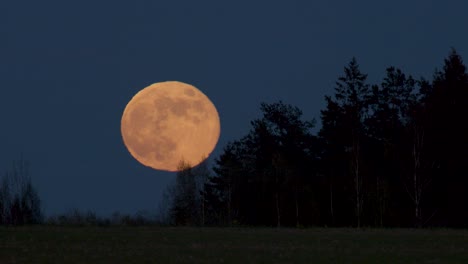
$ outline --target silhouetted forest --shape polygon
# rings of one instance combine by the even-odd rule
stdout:
[[[370,84],[354,58],[344,67],[344,71],[336,82],[333,94],[325,96],[326,105],[320,116],[322,126],[317,134],[312,133],[316,120],[304,120],[300,108],[280,101],[260,104],[261,118],[251,121],[250,131],[244,136],[227,144],[211,170],[206,161],[194,168],[182,161],[174,185],[170,185],[164,194],[159,209],[159,219],[140,212],[134,216],[115,213],[111,218],[98,218],[94,212],[83,213],[75,210],[67,214],[49,218],[45,223],[63,225],[139,225],[167,223],[177,225],[215,225],[282,226],[431,227],[468,227],[468,75],[461,57],[452,49],[441,70],[436,70],[431,80],[413,77],[394,67],[387,68],[385,76],[380,84]],[[43,223],[39,196],[31,183],[27,163],[22,159],[15,163],[0,181],[0,224],[14,225]]]
[[[417,79],[394,67],[387,68],[385,76],[380,84],[370,84],[354,58],[345,67],[334,88],[334,93],[325,97],[326,107],[321,112],[321,128],[316,136],[311,131],[316,122],[303,120],[301,110],[297,107],[281,102],[261,104],[262,117],[251,122],[251,128],[247,135],[226,145],[222,153],[215,161],[212,174],[205,166],[193,168],[183,163],[184,169],[178,173],[176,182],[164,196],[168,221],[181,225],[204,225],[329,226],[421,227],[425,226],[468,227],[468,76],[461,57],[453,49],[444,62],[443,69],[436,71],[431,81],[423,78]]]

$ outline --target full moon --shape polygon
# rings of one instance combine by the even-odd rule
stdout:
[[[121,121],[121,132],[124,143],[131,155],[143,165],[159,170],[172,171],[178,171],[181,161],[195,167],[209,156],[215,147],[220,136],[220,122],[218,113],[214,105],[205,94],[193,86],[185,83],[174,81],[168,81],[153,84],[139,91],[128,103],[123,113]]]

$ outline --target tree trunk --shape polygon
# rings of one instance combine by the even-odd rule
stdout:
[[[206,225],[205,224],[205,201],[204,194],[202,194],[202,205],[201,203],[202,207],[202,226]]]
[[[414,130],[413,156],[414,165],[413,172],[413,198],[415,214],[415,226],[419,228],[422,226],[421,205],[421,200],[423,185],[419,171],[421,166],[420,160],[422,145],[423,147],[424,132],[422,129],[418,129],[415,125]]]
[[[334,183],[330,182],[330,206],[331,222],[333,226],[334,224],[334,217],[333,200],[333,184]]]
[[[228,200],[227,204],[228,216],[228,225],[231,226],[232,224],[232,216],[231,212],[232,204],[231,206],[232,200],[232,194],[231,185],[229,182],[228,187]]]
[[[280,227],[281,224],[280,219],[280,212],[279,201],[279,197],[278,190],[275,195],[276,205],[277,221],[277,227]]]
[[[279,172],[277,171],[275,171],[275,184],[276,182],[275,191],[275,202],[276,206],[277,222],[277,227],[280,227],[281,224],[280,219],[280,212],[279,195]]]
[[[377,207],[377,211],[375,215],[375,224],[378,226],[382,227],[383,225],[383,198],[381,182],[381,178],[378,174],[376,177],[376,197]]]
[[[296,216],[295,214],[296,220],[296,227],[299,227],[300,223],[299,225],[299,214],[298,197],[298,188],[296,185],[295,190],[295,210]]]
[[[362,201],[362,191],[361,193],[362,185],[362,178],[360,174],[359,167],[359,154],[360,150],[359,139],[355,138],[358,136],[354,136],[353,143],[353,147],[352,151],[353,157],[352,163],[353,161],[353,169],[355,186],[356,204],[356,209],[357,227],[360,228],[361,224]]]

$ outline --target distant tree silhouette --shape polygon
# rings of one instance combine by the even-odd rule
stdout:
[[[434,176],[438,201],[433,201],[438,204],[436,209],[440,211],[439,216],[446,226],[468,227],[468,198],[467,191],[468,181],[466,176],[468,172],[468,124],[465,120],[468,115],[468,74],[461,58],[453,48],[444,64],[443,71],[436,71],[430,92],[426,97],[425,103],[427,110],[426,134],[425,139],[428,144],[428,152],[427,167]]]
[[[178,225],[205,225],[207,216],[214,217],[213,208],[210,207],[209,201],[212,189],[207,190],[208,182],[211,176],[210,170],[208,167],[206,158],[202,157],[199,165],[193,167],[182,159],[179,164],[178,170],[174,184],[169,185],[163,194],[163,199],[159,206],[159,216],[161,221],[167,223],[172,223]]]
[[[0,224],[9,224],[11,221],[11,217],[10,210],[12,201],[11,196],[10,183],[8,175],[8,173],[6,173],[2,178],[0,184]]]
[[[157,208],[158,221],[161,223],[166,224],[173,224],[172,211],[171,213],[173,202],[174,196],[173,196],[175,192],[174,190],[174,186],[170,183],[163,192]],[[115,218],[118,218],[117,214]]]
[[[288,198],[289,205],[285,207],[294,208],[295,225],[300,225],[300,211],[302,211],[299,201],[301,193],[305,191],[304,186],[307,182],[307,176],[315,176],[315,170],[310,167],[316,167],[316,154],[317,150],[314,146],[316,139],[310,132],[314,125],[314,121],[301,121],[302,112],[299,108],[289,105],[284,104],[281,102],[270,104],[262,104],[261,109],[264,113],[264,119],[272,134],[275,140],[275,149],[272,156],[272,165],[275,176],[275,182],[278,191],[283,184],[286,192],[293,195]],[[280,193],[276,192],[275,196],[278,225],[280,225],[280,215],[279,197]],[[281,177],[284,177],[284,183],[280,184]]]
[[[249,160],[246,154],[244,140],[228,143],[224,148],[223,153],[215,160],[215,164],[213,168],[215,175],[210,178],[209,183],[205,186],[210,198],[209,202],[212,206],[213,210],[221,213],[218,217],[219,221],[224,224],[231,225],[235,222],[245,221],[248,217],[248,204],[250,197],[250,190],[248,183],[250,179],[248,165]]]
[[[326,97],[327,105],[331,109],[322,111],[323,118],[322,121],[323,125],[322,130],[324,130],[321,135],[325,137],[334,132],[327,132],[326,129],[342,129],[339,142],[335,142],[335,144],[342,144],[345,152],[349,158],[350,174],[353,178],[356,222],[359,228],[361,224],[361,218],[363,206],[363,174],[362,147],[365,133],[364,128],[364,121],[367,116],[368,106],[368,102],[370,95],[370,90],[369,86],[366,82],[367,76],[360,71],[359,66],[355,58],[353,58],[344,70],[344,76],[339,77],[336,83],[334,98]],[[339,116],[329,120],[330,114]],[[334,136],[330,136],[327,140],[331,141]]]
[[[299,108],[279,102],[270,104],[262,103],[260,108],[263,114],[262,118],[251,121],[252,128],[250,132],[240,140],[228,144],[214,166],[215,176],[210,179],[209,185],[218,195],[218,200],[226,213],[227,224],[232,224],[233,219],[246,224],[257,224],[281,226],[283,222],[299,224],[299,218],[301,210],[300,196],[304,191],[305,178],[312,175],[306,173],[313,161],[310,148],[314,137],[309,133],[314,123],[301,120],[302,113]]]
[[[179,164],[177,173],[176,178],[176,182],[174,188],[174,194],[173,203],[171,209],[171,215],[174,220],[174,223],[178,225],[194,225],[196,220],[197,207],[196,206],[196,184],[192,170],[191,165],[186,162],[182,160]]]
[[[396,194],[400,188],[401,180],[398,178],[403,178],[403,183],[410,195],[412,194],[407,186],[406,177],[402,176],[407,173],[401,170],[404,158],[409,159],[409,150],[403,147],[407,145],[405,141],[406,133],[406,126],[412,126],[416,125],[414,117],[411,113],[418,104],[418,95],[416,89],[417,82],[410,76],[407,77],[401,70],[394,67],[389,67],[386,71],[386,76],[380,86],[374,85],[372,88],[372,94],[369,101],[369,116],[366,120],[366,131],[369,138],[368,142],[370,151],[368,160],[371,168],[372,181],[369,202],[373,205],[374,217],[374,223],[383,227],[385,215],[393,213],[400,208],[390,208],[390,199],[400,199],[392,196]],[[419,205],[419,198],[412,200]],[[413,161],[415,157],[413,154]]]
[[[210,169],[208,167],[207,161],[205,156],[203,156],[199,165],[196,166],[192,171],[194,177],[195,183],[196,197],[195,199],[198,210],[197,214],[199,219],[198,220],[199,224],[203,226],[206,222],[207,208],[206,204],[207,202],[205,187],[211,175]]]
[[[33,187],[29,173],[29,163],[21,157],[21,159],[13,162],[11,170],[7,171],[0,183],[0,224],[13,225],[36,224],[42,222],[41,201],[35,188]]]

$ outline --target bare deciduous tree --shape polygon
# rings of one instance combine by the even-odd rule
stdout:
[[[11,170],[6,172],[0,183],[0,223],[5,224],[17,225],[28,224],[35,224],[42,221],[41,201],[37,192],[32,183],[29,173],[29,163],[21,157],[21,159],[13,162]]]

